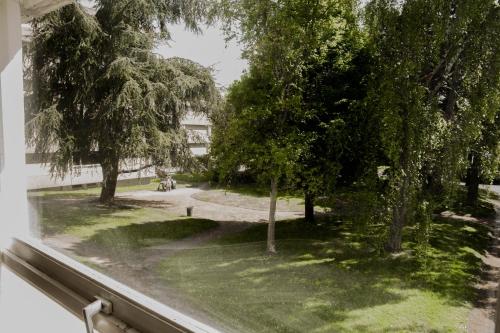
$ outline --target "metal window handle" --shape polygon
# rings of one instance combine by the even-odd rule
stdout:
[[[99,297],[96,297],[97,300],[83,308],[83,315],[86,327],[87,333],[94,333],[93,321],[93,317],[100,312],[107,314],[112,314],[112,304],[111,302]]]

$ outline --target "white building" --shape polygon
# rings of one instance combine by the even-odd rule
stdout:
[[[50,171],[50,165],[41,164],[32,147],[26,147],[26,164],[27,186],[29,190],[57,187],[68,187],[78,185],[94,184],[102,181],[102,171],[100,165],[96,164],[83,165],[74,167],[73,172],[62,178],[53,177]],[[190,113],[181,121],[182,126],[188,131],[188,140],[192,154],[195,156],[205,156],[208,152],[208,147],[210,143],[211,129],[211,124],[209,120],[206,116],[196,116]],[[131,173],[119,174],[119,181],[128,181],[149,178],[156,176],[154,167]],[[140,167],[140,163],[131,161],[126,164],[126,169],[135,169]]]
[[[201,115],[195,115],[190,112],[186,116],[181,122],[182,126],[187,130],[188,134],[189,143],[191,151],[194,156],[202,156],[207,154],[211,136],[211,123],[207,116]]]

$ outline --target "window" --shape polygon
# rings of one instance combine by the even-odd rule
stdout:
[[[70,1],[44,1],[19,3],[11,0],[0,1],[0,42],[2,46],[0,54],[1,75],[0,88],[0,113],[1,117],[0,140],[1,248],[2,264],[49,296],[78,317],[82,317],[82,309],[95,300],[96,296],[103,297],[112,302],[113,309],[112,316],[98,313],[93,319],[99,332],[180,332],[215,332],[215,330],[145,296],[83,265],[48,247],[35,238],[44,234],[37,221],[38,213],[43,216],[42,204],[31,198],[45,195],[39,192],[28,195],[30,210],[26,198],[26,184],[30,177],[32,181],[30,189],[35,190],[41,187],[52,187],[54,180],[47,180],[48,176],[43,166],[38,165],[40,172],[23,172],[25,164],[25,153],[23,99],[23,84],[21,36],[21,18],[28,21],[34,16],[39,16],[64,5]],[[74,182],[85,188],[94,181],[96,171],[76,166],[75,170],[81,176],[69,180],[70,184],[60,181],[58,185],[65,188],[75,186]],[[69,205],[68,210],[74,209],[75,205]]]
[[[74,315],[86,321],[91,308],[98,310],[92,321],[99,332],[387,332],[461,332],[480,327],[493,328],[495,278],[490,263],[498,259],[491,249],[498,243],[498,187],[500,152],[499,33],[497,0],[459,2],[451,0],[373,1],[301,0],[174,1],[152,0],[105,1],[0,0],[0,172],[2,265],[37,288]]]

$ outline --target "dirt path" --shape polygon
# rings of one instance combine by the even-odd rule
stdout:
[[[497,299],[496,293],[498,288],[498,282],[500,278],[500,201],[496,200],[490,200],[495,205],[496,213],[496,218],[493,226],[493,244],[490,251],[484,255],[483,260],[487,268],[484,278],[477,286],[480,292],[480,301],[475,305],[470,314],[467,327],[469,333],[495,333],[495,311]],[[492,190],[500,195],[500,186],[492,186]]]
[[[210,190],[203,187],[197,188],[182,188],[167,192],[160,192],[152,190],[146,190],[131,192],[120,193],[117,197],[127,199],[167,202],[169,205],[166,210],[178,216],[185,216],[186,212],[186,207],[193,206],[193,217],[209,219],[216,221],[253,222],[266,222],[268,219],[268,211],[220,204],[196,199],[193,195]],[[277,220],[298,218],[303,217],[303,213],[295,211],[281,211],[277,210],[276,215]],[[263,200],[269,200],[264,197]]]

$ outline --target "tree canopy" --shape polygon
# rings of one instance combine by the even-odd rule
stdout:
[[[154,164],[188,164],[191,160],[180,121],[188,110],[211,115],[214,125],[211,153],[217,172],[226,179],[242,168],[253,171],[262,181],[271,185],[268,237],[268,252],[275,252],[274,227],[278,191],[284,184],[304,193],[306,220],[313,222],[315,198],[332,194],[340,184],[362,183],[380,199],[387,224],[386,249],[392,252],[401,251],[403,227],[416,223],[425,231],[436,207],[446,205],[462,177],[468,182],[470,204],[477,201],[479,178],[490,178],[498,170],[499,156],[498,124],[500,105],[500,7],[497,0],[474,1],[442,0],[371,0],[363,8],[356,0],[274,0],[162,1],[158,0],[126,1],[99,0],[92,15],[78,5],[71,5],[34,22],[34,38],[30,56],[33,66],[33,93],[29,101],[34,111],[30,118],[30,136],[37,152],[48,153],[57,147],[52,164],[55,173],[65,174],[73,164],[93,159],[102,165],[104,178],[101,200],[107,202],[113,197],[121,162],[132,159]],[[219,96],[209,69],[184,59],[163,59],[151,51],[158,42],[171,38],[166,24],[184,22],[190,30],[199,31],[198,22],[209,22],[215,17],[221,20],[228,39],[235,38],[242,44],[244,58],[250,63],[247,73],[230,87],[223,103],[219,103]],[[386,170],[382,178],[376,171]]]
[[[481,131],[481,120],[498,111],[498,105],[494,105],[492,96],[498,94],[499,8],[496,1],[441,1],[419,0],[399,2],[378,0],[369,2],[367,12],[369,32],[376,60],[371,91],[371,105],[375,106],[381,122],[380,136],[391,167],[391,192],[389,201],[392,208],[392,221],[388,249],[392,251],[400,251],[402,226],[410,223],[420,210],[429,215],[432,211],[432,203],[438,197],[442,199],[446,189],[456,186],[458,176],[467,162],[467,155],[471,144]]]
[[[244,46],[243,56],[249,61],[250,69],[242,79],[231,87],[226,100],[225,116],[222,124],[216,124],[212,153],[216,158],[216,165],[225,173],[243,166],[253,170],[271,183],[271,198],[268,239],[268,251],[274,252],[274,216],[278,186],[283,180],[302,189],[309,204],[307,210],[311,216],[312,198],[320,192],[320,188],[331,178],[335,179],[339,169],[336,156],[340,154],[340,149],[331,144],[333,140],[341,141],[342,120],[337,112],[326,107],[322,99],[333,96],[332,92],[316,91],[328,78],[328,74],[323,75],[320,68],[336,67],[338,72],[347,71],[360,48],[357,41],[360,37],[353,12],[355,7],[352,1],[243,1],[229,1],[224,9],[228,19],[226,28],[236,36]],[[345,98],[347,94],[339,94],[338,99]],[[348,105],[347,97],[344,101]]]
[[[176,58],[165,59],[153,53],[153,47],[158,41],[170,38],[166,24],[182,21],[192,30],[198,30],[198,22],[206,19],[207,4],[203,1],[96,1],[95,15],[89,14],[88,10],[76,4],[67,6],[38,20],[33,23],[33,39],[30,55],[33,67],[33,111],[29,121],[31,143],[35,146],[36,152],[44,154],[53,153],[52,168],[56,174],[66,174],[73,164],[91,160],[101,164],[103,171],[103,187],[100,201],[107,202],[113,198],[120,166],[127,159],[158,165],[185,164],[191,162],[186,136],[179,124],[188,110],[198,113],[209,114],[218,102],[219,94],[212,77],[210,70],[189,60]]]
[[[386,247],[389,251],[400,251],[403,227],[417,221],[425,228],[435,207],[446,204],[467,167],[480,160],[477,153],[488,159],[488,169],[495,169],[498,140],[494,126],[498,112],[499,76],[499,7],[497,1],[415,0],[402,1],[380,0],[369,1],[362,12],[354,1],[242,1],[222,1],[229,38],[238,38],[244,45],[244,56],[250,61],[250,70],[244,78],[230,89],[223,114],[216,125],[213,153],[222,172],[241,165],[256,169],[265,176],[275,166],[279,178],[304,191],[306,206],[312,203],[315,196],[331,193],[337,183],[348,184],[366,177],[375,177],[379,168],[386,170],[387,185],[374,189],[385,202],[389,229]],[[270,161],[274,158],[282,162],[283,167]]]

